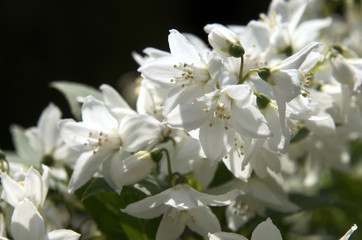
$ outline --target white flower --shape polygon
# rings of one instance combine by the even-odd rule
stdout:
[[[207,192],[215,194],[221,194],[231,190],[238,190],[238,196],[234,199],[231,202],[227,207],[225,213],[228,226],[231,230],[236,231],[252,218],[257,215],[264,216],[266,209],[272,209],[281,212],[289,213],[298,210],[300,207],[289,201],[286,193],[282,187],[281,183],[279,183],[271,177],[260,179],[256,177],[252,177],[246,182],[236,179],[235,179],[211,189]]]
[[[270,135],[269,129],[264,117],[257,108],[252,105],[253,100],[251,90],[247,85],[232,85],[205,95],[197,100],[198,101],[191,105],[181,104],[174,108],[167,117],[166,122],[175,128],[182,128],[188,131],[196,129],[200,129],[199,134],[199,139],[206,157],[213,163],[220,160],[226,155],[231,148],[235,134],[235,131],[241,135],[254,138],[262,138]]]
[[[45,231],[45,226],[44,221],[42,217],[37,210],[33,203],[27,199],[24,199],[16,205],[13,214],[11,221],[11,232],[15,240],[75,240],[79,239],[80,235],[74,231],[65,229],[57,230],[47,233]]]
[[[11,177],[4,173],[0,173],[3,190],[1,196],[2,199],[14,207],[21,201],[25,198],[29,199],[37,207],[41,207],[44,203],[48,191],[49,183],[49,168],[43,165],[43,174],[40,176],[39,172],[32,167],[30,167],[26,173],[21,173],[16,175],[16,179],[11,178]]]
[[[105,104],[109,110],[115,117],[115,118],[120,119],[125,116],[128,115],[132,114],[136,114],[136,113],[128,104],[123,98],[114,88],[107,84],[103,84],[99,87],[102,93],[103,99]]]
[[[259,76],[264,80],[269,83],[277,104],[282,134],[286,136],[290,134],[286,124],[286,104],[301,94],[302,79],[300,75],[299,69],[302,65],[310,53],[317,48],[321,44],[316,42],[312,42],[296,53],[274,66],[269,69],[267,68],[261,68],[259,71]],[[314,57],[319,59],[320,55],[315,55]],[[310,59],[307,61],[315,62]]]
[[[195,99],[195,98],[213,90],[216,86],[216,79],[222,65],[221,59],[207,51],[210,54],[205,54],[203,48],[201,51],[195,46],[183,35],[176,30],[171,30],[169,36],[170,55],[164,56],[151,60],[145,62],[139,69],[145,79],[157,87],[165,88],[169,89],[168,97],[165,101],[163,109],[163,114],[167,114],[169,112],[179,103],[192,103]]]
[[[75,160],[73,156],[77,155],[67,147],[62,140],[59,135],[59,130],[56,125],[61,118],[61,111],[57,106],[52,103],[50,103],[43,111],[38,121],[37,126],[26,129],[25,134],[28,138],[31,147],[39,153],[42,157],[41,161],[46,164],[54,164],[54,161],[65,161],[67,164],[72,165],[74,160]]]
[[[64,120],[59,123],[61,136],[69,146],[83,152],[77,160],[69,185],[69,190],[74,191],[86,183],[98,170],[101,165],[103,166],[103,175],[110,186],[120,193],[123,185],[122,178],[122,174],[124,170],[122,161],[131,154],[128,153],[137,151],[141,148],[154,141],[159,137],[163,127],[158,121],[151,117],[135,114],[126,115],[119,121],[111,114],[103,103],[90,96],[85,98],[85,100],[82,110],[82,122],[76,122],[72,120]]]
[[[267,219],[267,220],[260,223],[258,225],[254,230],[251,237],[251,240],[282,240],[282,237],[279,230],[272,222],[270,218]],[[215,233],[210,233],[208,234],[209,238],[209,240],[248,240],[244,236],[233,233],[221,232],[213,232]]]
[[[186,225],[192,230],[203,236],[207,236],[207,233],[211,231],[220,231],[221,228],[218,220],[207,205],[216,206],[223,206],[229,204],[232,198],[234,198],[236,193],[235,191],[222,195],[215,196],[199,192],[187,185],[183,184],[181,185],[177,185],[156,195],[144,199],[135,203],[131,204],[121,211],[133,216],[147,219],[154,218],[162,214],[163,216],[156,235],[156,240],[168,240],[177,239],[182,233]]]

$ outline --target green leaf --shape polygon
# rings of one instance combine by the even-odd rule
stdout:
[[[73,115],[76,119],[81,119],[81,114],[82,100],[87,96],[91,95],[97,99],[102,100],[102,96],[101,92],[97,89],[87,85],[79,83],[64,81],[58,81],[50,83],[50,86],[58,90],[62,93],[63,93],[68,102],[70,106],[71,111]]]
[[[103,191],[104,183],[99,179],[75,192],[78,197],[87,195],[92,193],[91,189],[94,189],[93,194],[84,199],[83,203],[87,213],[89,213],[97,224],[98,228],[104,235],[108,239],[123,239],[136,240],[140,239],[149,240],[154,239],[159,223],[159,219],[152,219],[148,220],[135,218],[125,213],[121,212],[121,209],[125,208],[128,204],[135,202],[147,197],[146,194],[133,186],[125,186],[120,195],[114,192]],[[97,191],[97,189],[102,191]]]
[[[103,179],[105,178],[98,177],[100,178],[96,178],[86,189],[83,193],[81,199],[81,201],[83,201],[89,197],[93,196],[95,194],[102,192],[109,192],[114,190],[107,184],[107,182]]]
[[[16,153],[21,158],[16,158],[16,156],[12,155],[7,155],[7,160],[11,162],[13,161],[16,162],[20,162],[24,164],[29,166],[32,165],[35,167],[40,167],[41,160],[41,156],[40,153],[35,150],[31,147],[28,139],[25,134],[25,129],[18,125],[14,124],[10,126],[10,132],[11,132],[14,145]]]

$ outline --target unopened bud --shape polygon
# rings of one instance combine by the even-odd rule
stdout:
[[[265,109],[270,102],[271,101],[270,98],[263,94],[259,93],[255,93],[255,94],[257,98],[257,105],[260,110]]]
[[[154,168],[156,164],[150,152],[146,151],[140,151],[136,153],[123,160],[124,166],[124,171],[123,178],[124,180],[123,185],[128,185],[133,184],[141,180],[151,173]]]
[[[270,69],[266,67],[263,67],[258,70],[258,74],[260,78],[267,82],[268,78],[270,75]]]
[[[160,162],[163,156],[162,151],[161,149],[156,148],[154,149],[150,152],[152,160],[157,163]]]
[[[228,56],[238,57],[238,58],[243,56],[245,52],[245,51],[239,39],[236,34],[229,29],[225,27],[221,26],[217,26],[211,30],[208,36],[208,39],[210,44],[214,49],[216,51],[222,54],[224,54]]]

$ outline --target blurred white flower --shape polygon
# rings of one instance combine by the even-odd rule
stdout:
[[[12,216],[11,223],[11,233],[15,240],[78,240],[81,235],[71,230],[62,229],[60,230],[56,230],[46,233],[45,228],[45,224],[42,216],[41,216],[32,202],[25,198],[25,199],[20,202],[16,205]]]
[[[188,185],[184,184],[180,184],[175,186],[160,193],[129,205],[121,211],[133,216],[147,219],[154,218],[163,214],[163,216],[156,235],[156,240],[171,240],[176,239],[181,235],[187,225],[192,231],[196,232],[205,237],[209,231],[220,231],[221,229],[218,219],[213,213],[208,206],[223,206],[229,204],[236,195],[235,190],[222,195],[210,195],[196,191]]]
[[[270,218],[267,219],[267,220],[260,223],[258,225],[254,230],[251,237],[251,240],[282,240],[282,237],[279,230],[272,222]],[[208,236],[209,236],[209,240],[248,240],[244,236],[233,233],[223,232],[215,232],[213,233],[209,233]]]
[[[15,179],[11,177],[4,173],[0,173],[2,186],[3,186],[1,197],[6,202],[14,207],[21,201],[26,198],[33,202],[34,205],[39,208],[43,205],[48,191],[49,183],[49,168],[43,164],[43,173],[42,175],[36,170],[31,166],[26,173],[19,173],[15,175]]]

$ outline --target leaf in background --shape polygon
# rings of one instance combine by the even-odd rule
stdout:
[[[85,199],[83,203],[88,213],[91,214],[99,229],[106,237],[106,239],[118,239],[141,240],[150,240],[154,239],[158,226],[158,222],[153,219],[148,220],[135,218],[120,211],[129,204],[143,199],[146,195],[142,192],[132,186],[127,186],[122,189],[121,195],[118,195],[114,192],[99,192]],[[84,189],[88,189],[91,185],[81,189],[76,192],[78,196],[83,196],[86,190],[82,191]],[[99,179],[98,183],[102,185]]]
[[[10,133],[11,131],[14,146],[17,154],[20,158],[17,158],[16,155],[11,155],[7,156],[7,160],[11,162],[13,161],[16,162],[20,162],[24,164],[29,166],[31,165],[35,167],[40,167],[41,159],[41,155],[35,150],[30,146],[29,141],[25,134],[25,130],[21,126],[14,124],[10,126]]]
[[[93,196],[95,194],[102,192],[110,192],[114,190],[107,184],[107,182],[103,179],[105,178],[98,177],[100,178],[96,178],[86,189],[83,193],[81,199],[81,201],[83,201],[89,197]]]
[[[81,119],[81,109],[83,101],[83,100],[86,96],[91,95],[97,99],[102,100],[102,96],[101,92],[97,89],[87,85],[80,83],[71,82],[65,81],[58,81],[50,83],[50,86],[60,91],[64,95],[68,102],[70,106],[71,111],[74,117],[79,120]]]

